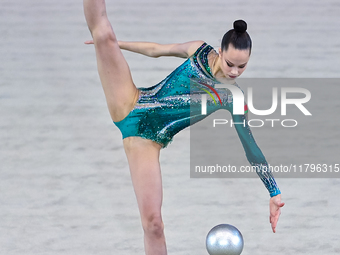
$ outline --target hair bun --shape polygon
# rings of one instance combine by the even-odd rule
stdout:
[[[238,33],[244,33],[247,29],[247,23],[243,20],[236,20],[235,22],[234,20],[233,27],[234,25],[234,30]]]

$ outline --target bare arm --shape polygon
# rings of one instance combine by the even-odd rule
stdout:
[[[184,58],[187,58],[194,54],[197,49],[205,42],[203,41],[192,41],[184,43],[165,44],[161,44],[150,42],[134,42],[118,41],[119,46],[121,49],[145,55],[151,57],[157,58],[163,56],[172,56]],[[85,44],[91,44],[94,42],[91,40],[85,42]]]
[[[186,58],[190,57],[204,42],[202,41],[192,41],[184,43],[165,44],[161,44],[150,42],[126,42],[120,41],[119,44],[120,48],[126,50],[145,55],[151,57],[171,56]]]

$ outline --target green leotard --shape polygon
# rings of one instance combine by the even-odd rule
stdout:
[[[264,183],[270,194],[271,197],[281,193],[270,171],[268,171],[268,165],[264,156],[255,141],[246,120],[246,115],[233,115],[233,97],[231,92],[227,89],[215,88],[215,84],[221,83],[212,76],[208,61],[208,55],[210,51],[214,50],[211,46],[204,43],[196,52],[162,81],[154,86],[146,88],[139,88],[140,92],[139,99],[129,114],[122,120],[114,123],[120,130],[124,138],[132,136],[137,136],[157,142],[164,148],[172,141],[174,135],[185,128],[205,118],[217,110],[222,109],[228,110],[232,115],[233,123],[245,123],[245,125],[235,125],[238,134],[246,153],[246,156],[251,165],[259,167],[257,173]],[[207,110],[206,114],[202,114],[202,106],[201,95],[210,91],[211,94],[219,95],[217,104],[213,98],[207,98]],[[248,108],[245,104],[245,112]]]

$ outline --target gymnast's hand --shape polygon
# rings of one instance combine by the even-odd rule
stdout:
[[[83,43],[85,44],[94,44],[93,40],[88,40]]]
[[[282,202],[281,201],[281,194],[275,196],[270,198],[270,204],[269,202],[270,210],[270,222],[274,233],[276,232],[275,229],[281,212],[280,208],[284,206],[286,204]]]
[[[94,44],[94,41],[92,40],[88,40],[83,43],[89,45],[91,44]],[[118,44],[121,48],[121,41],[118,41]]]

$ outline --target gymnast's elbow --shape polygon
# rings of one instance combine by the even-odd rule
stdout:
[[[152,43],[150,47],[147,50],[147,56],[154,58],[158,58],[162,56],[165,56],[163,47],[164,47],[163,45],[156,43]]]

